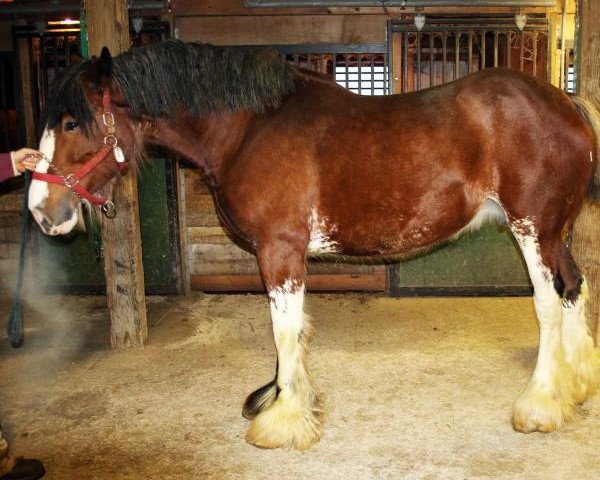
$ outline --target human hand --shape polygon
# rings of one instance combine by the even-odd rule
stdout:
[[[42,152],[29,148],[23,148],[11,152],[11,158],[15,167],[18,172],[23,173],[26,169],[31,170],[35,170],[36,165],[43,157]]]

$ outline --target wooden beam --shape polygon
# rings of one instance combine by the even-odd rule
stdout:
[[[32,70],[31,50],[29,45],[30,39],[24,38],[17,38],[16,47],[20,72],[19,73],[21,94],[19,98],[21,103],[19,111],[23,112],[24,118],[19,122],[19,134],[24,136],[25,145],[32,146],[37,144],[36,120],[34,117],[34,107],[35,103],[33,95],[32,82],[33,75]]]
[[[276,15],[268,16],[218,16],[176,17],[175,24],[179,38],[186,41],[200,41],[220,45],[275,45],[279,44],[336,43],[382,43],[386,42],[387,15],[368,15],[364,16],[354,15],[315,15],[293,16]]]
[[[108,303],[111,317],[111,343],[114,348],[142,347],[147,339],[147,325],[138,202],[137,179],[133,172],[124,175],[117,183],[114,194],[117,216],[113,219],[104,219],[102,230]],[[89,51],[91,55],[99,55],[103,46],[107,46],[114,56],[128,49],[130,45],[127,0],[83,0],[87,18]]]
[[[590,327],[596,339],[598,339],[598,324],[600,320],[600,247],[600,205],[589,202],[585,205],[573,228],[573,253],[576,261],[586,276],[590,289],[590,297],[587,310]],[[579,0],[579,38],[578,93],[594,102],[596,106],[600,109],[600,64],[598,60],[600,55],[600,4],[597,0]]]
[[[313,7],[259,8],[245,8],[243,0],[178,0],[173,2],[173,14],[177,16],[208,15],[313,15],[329,14],[334,15],[359,14],[385,14],[389,13],[393,15],[414,14],[417,10],[421,13],[458,14],[513,14],[519,11],[523,13],[543,13],[547,12],[547,7],[524,7],[520,9],[516,7],[496,6],[488,7],[484,6],[464,7],[431,7],[419,8],[411,7],[408,1],[406,8],[398,7]]]

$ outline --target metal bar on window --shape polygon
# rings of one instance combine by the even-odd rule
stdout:
[[[416,42],[417,55],[416,76],[416,89],[418,92],[421,88],[421,32],[417,32],[416,37],[417,37]]]
[[[494,33],[494,67],[498,67],[498,54],[499,38],[499,34],[497,30],[495,30]]]
[[[486,32],[482,30],[481,35],[480,56],[480,68],[485,70],[486,66]]]
[[[446,82],[446,78],[447,56],[447,38],[448,36],[447,32],[443,32],[442,35],[442,40],[443,44],[442,49],[442,54],[443,58],[442,65],[442,83],[445,84]]]
[[[374,55],[370,55],[370,61],[371,81],[371,95],[375,95],[375,60]]]
[[[455,35],[455,59],[454,74],[454,78],[455,80],[459,78],[460,76],[460,42],[461,32],[456,32]]]
[[[430,52],[429,53],[430,57],[429,68],[429,87],[435,86],[434,85],[434,47],[435,33],[431,32],[430,31],[429,38],[429,47]]]
[[[403,46],[404,52],[403,71],[403,75],[402,90],[404,93],[408,93],[408,63],[409,59],[408,55],[409,49],[408,47],[409,43],[409,34],[407,31],[404,35],[404,42]]]
[[[520,71],[524,71],[524,48],[525,34],[524,30],[521,30],[520,35]]]
[[[344,63],[345,83],[345,87],[349,89],[350,84],[349,71],[349,63],[348,58],[349,54],[345,53],[347,54],[344,54]]]
[[[358,89],[358,94],[362,94],[363,83],[362,64],[362,59],[360,54],[357,54],[357,68],[356,66],[357,71]]]
[[[468,34],[468,74],[471,74],[473,71],[473,67],[472,69],[473,63],[473,33],[471,30]]]

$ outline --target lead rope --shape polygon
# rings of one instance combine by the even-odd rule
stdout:
[[[27,170],[24,174],[25,181],[23,201],[20,250],[19,257],[17,279],[14,296],[12,310],[9,317],[7,327],[7,335],[13,348],[18,348],[22,346],[24,342],[23,329],[23,319],[21,302],[23,279],[24,275],[26,246],[28,240],[29,226],[28,194],[30,183],[31,173]]]

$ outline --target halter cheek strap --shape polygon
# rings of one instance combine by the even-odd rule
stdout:
[[[104,138],[104,145],[95,153],[91,159],[87,162],[76,172],[63,176],[51,162],[50,165],[58,174],[52,174],[37,172],[32,173],[33,179],[66,186],[78,196],[87,200],[100,207],[105,215],[112,218],[115,212],[114,207],[111,201],[100,196],[94,195],[80,185],[80,181],[103,161],[108,155],[112,151],[116,161],[120,169],[126,168],[127,166],[115,135],[115,122],[114,117],[110,109],[110,96],[108,87],[105,87],[103,93],[103,115],[102,113],[103,123],[106,128],[106,134]]]

